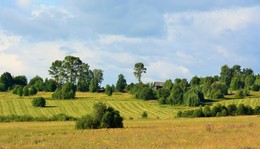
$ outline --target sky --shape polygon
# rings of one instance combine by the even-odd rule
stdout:
[[[203,77],[211,75],[219,75],[221,66],[226,64],[231,67],[236,64],[241,65],[242,68],[252,68],[256,74],[260,72],[260,0],[165,0],[161,1],[157,0],[46,0],[1,0],[0,5],[0,73],[9,72],[14,76],[25,75],[29,78],[39,75],[44,78],[49,77],[48,71],[53,61],[63,59],[68,55],[78,56],[85,63],[89,64],[91,69],[102,69],[104,73],[104,80],[102,85],[115,84],[119,74],[123,74],[129,83],[138,81],[133,74],[134,63],[143,62],[148,72],[141,77],[143,82],[165,81],[166,79],[185,78],[190,79],[195,75]]]

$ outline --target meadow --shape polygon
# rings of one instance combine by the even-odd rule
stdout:
[[[125,120],[124,122],[125,128],[117,129],[82,130],[75,130],[75,122],[26,122],[4,123],[0,123],[0,148],[63,148],[127,148],[192,148],[239,148],[243,149],[248,148],[260,148],[260,143],[259,139],[260,133],[260,116],[247,116],[245,117],[227,117],[211,118],[175,119],[161,120],[154,119],[140,120]]]
[[[72,100],[55,100],[51,99],[51,93],[41,92],[34,96],[28,97],[20,97],[9,92],[4,93],[0,93],[0,115],[27,115],[36,117],[41,116],[45,116],[50,117],[61,113],[77,117],[84,115],[91,112],[94,103],[101,101],[119,110],[124,119],[124,128],[116,129],[82,130],[75,129],[75,121],[59,122],[22,122],[0,123],[0,148],[80,148],[260,148],[260,143],[259,139],[260,133],[260,116],[246,116],[226,117],[204,118],[175,118],[176,114],[179,110],[185,110],[191,108],[178,106],[160,105],[154,101],[146,101],[134,99],[132,95],[128,94],[116,93],[112,96],[108,96],[104,94],[77,92],[76,99]],[[260,105],[260,92],[252,92],[250,96],[244,99],[235,99],[233,95],[226,96],[224,100],[216,100],[208,104],[215,104],[220,103],[224,105],[244,103],[253,107]],[[47,98],[47,107],[43,108],[36,108],[32,106],[31,102],[33,98],[41,96]],[[148,115],[148,119],[141,119],[141,115],[143,111],[147,111]]]
[[[43,116],[51,117],[51,116],[63,113],[70,116],[79,117],[86,114],[90,113],[92,110],[93,104],[100,101],[105,103],[110,106],[111,106],[120,111],[120,114],[126,119],[132,118],[135,119],[141,118],[141,115],[145,110],[148,114],[149,118],[160,118],[164,119],[175,118],[176,114],[179,109],[187,109],[184,107],[176,107],[160,105],[153,101],[148,101],[138,100],[134,99],[133,95],[129,94],[117,93],[113,94],[113,96],[107,96],[106,94],[88,93],[77,92],[76,99],[72,100],[55,100],[51,99],[51,93],[41,92],[34,96],[28,97],[20,97],[9,92],[5,93],[0,93],[0,115],[27,115],[36,117]],[[33,107],[31,103],[32,99],[36,97],[40,97],[41,96],[47,99],[45,108],[37,108]]]

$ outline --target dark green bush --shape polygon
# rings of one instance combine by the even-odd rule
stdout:
[[[147,119],[148,117],[148,113],[145,111],[144,111],[141,116],[143,119]]]
[[[247,110],[245,106],[243,105],[245,104],[239,104],[237,108],[237,115],[245,115],[247,112]]]
[[[23,89],[23,96],[29,96],[29,90],[28,86],[24,86]]]
[[[41,97],[39,97],[34,99],[33,98],[32,105],[35,107],[45,107],[46,103],[46,102],[45,98]]]
[[[259,115],[260,113],[260,106],[256,106],[254,110],[254,114]]]
[[[211,114],[211,110],[209,106],[207,105],[206,105],[203,110],[204,115],[205,117],[209,117],[213,114]]]
[[[115,110],[111,107],[107,107],[104,103],[95,103],[93,107],[93,114],[84,116],[76,121],[76,128],[79,129],[89,129],[106,128],[122,128],[123,126],[123,119],[120,115],[119,111]]]

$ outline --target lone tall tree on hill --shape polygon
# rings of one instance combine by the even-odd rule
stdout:
[[[136,63],[134,69],[134,74],[138,80],[140,83],[141,81],[141,79],[142,73],[146,73],[147,69],[148,68],[145,68],[143,63],[139,62],[140,63]]]

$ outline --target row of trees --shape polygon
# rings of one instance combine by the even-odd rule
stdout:
[[[177,113],[177,117],[212,117],[227,116],[246,115],[259,115],[260,113],[260,106],[256,106],[254,109],[249,105],[239,104],[238,106],[234,104],[229,104],[231,105],[226,106],[219,104],[216,105],[211,107],[207,105],[203,108],[201,107],[198,109],[192,110],[180,111]]]
[[[212,76],[202,77],[194,76],[188,83],[187,79],[182,79],[176,78],[173,83],[171,80],[166,80],[161,88],[157,89],[153,88],[153,84],[143,84],[141,81],[141,74],[146,72],[147,70],[142,63],[136,63],[134,70],[134,75],[138,78],[139,83],[135,84],[129,84],[126,89],[131,93],[135,95],[136,98],[141,99],[149,100],[150,99],[158,99],[160,104],[180,105],[193,106],[197,106],[204,102],[204,98],[213,99],[220,99],[229,93],[233,93],[235,90],[235,98],[243,98],[250,95],[250,90],[259,91],[260,87],[260,75],[255,75],[252,69],[248,68],[241,69],[241,66],[235,65],[231,68],[226,65],[222,66],[221,69],[220,76]]]

